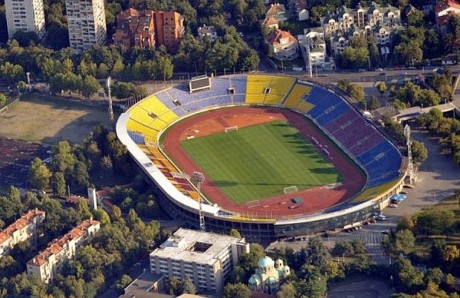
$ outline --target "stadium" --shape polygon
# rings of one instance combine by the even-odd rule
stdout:
[[[193,78],[189,83],[160,91],[136,103],[120,116],[116,125],[117,136],[127,148],[134,160],[147,176],[163,209],[173,217],[194,228],[200,228],[200,210],[205,219],[206,229],[223,233],[235,228],[250,241],[268,242],[273,240],[321,232],[367,221],[389,204],[389,198],[403,187],[406,171],[401,153],[383,134],[331,86],[327,87],[288,76],[249,74],[209,78],[205,76]],[[204,181],[192,181],[192,174],[203,173]]]

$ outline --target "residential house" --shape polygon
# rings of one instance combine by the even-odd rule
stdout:
[[[272,31],[265,37],[265,41],[269,46],[274,58],[280,60],[292,60],[298,58],[298,42],[296,38],[289,32],[277,29]]]
[[[217,31],[214,26],[209,26],[203,25],[203,26],[198,28],[198,37],[201,41],[206,35],[212,42],[218,39]]]

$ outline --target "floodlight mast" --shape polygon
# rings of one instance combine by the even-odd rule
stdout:
[[[411,143],[412,145],[410,134],[411,134],[411,130],[409,125],[407,123],[404,128],[404,135],[406,138],[406,142],[408,153],[408,157],[409,177],[409,182],[412,187],[415,183],[415,176],[413,162],[412,152]]]
[[[193,172],[191,177],[191,181],[195,183],[196,183],[198,192],[199,208],[199,220],[200,228],[201,232],[206,230],[205,225],[205,219],[202,207],[201,184],[205,181],[205,179],[204,174],[200,172]]]
[[[108,98],[109,102],[108,113],[109,111],[109,119],[112,121],[114,121],[114,117],[112,104],[111,91],[111,78],[110,75],[107,79]]]

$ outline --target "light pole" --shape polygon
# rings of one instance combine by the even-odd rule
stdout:
[[[28,87],[28,91],[31,92],[30,76],[30,72],[26,72],[27,80]]]
[[[202,204],[201,189],[201,185],[205,180],[204,174],[200,172],[193,172],[191,178],[192,183],[196,183],[198,192],[199,208],[199,219],[200,229],[201,231],[205,231],[205,220],[204,215],[202,209]]]

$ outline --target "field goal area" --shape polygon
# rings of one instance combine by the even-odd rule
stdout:
[[[298,191],[298,187],[296,186],[288,186],[290,187],[285,187],[283,190],[284,194],[288,194],[297,192]]]
[[[226,127],[225,129],[225,133],[233,131],[238,131],[238,126],[232,126],[230,127]]]

